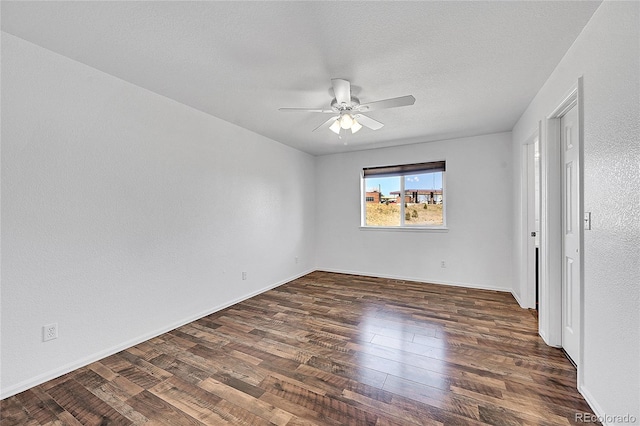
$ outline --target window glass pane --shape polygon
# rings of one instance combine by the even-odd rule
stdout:
[[[444,187],[445,161],[364,168],[362,181],[364,188],[361,200],[363,208],[363,226],[374,227],[409,227],[428,228],[432,227],[441,228],[445,225],[444,210]]]
[[[405,219],[404,224],[408,226],[436,226],[443,225],[443,207],[442,172],[437,172],[433,173],[428,173],[408,175],[404,177],[405,181]]]
[[[400,226],[400,199],[399,197],[401,180],[399,176],[391,177],[365,178],[365,186],[366,190],[365,201],[366,201],[365,222],[365,226]]]

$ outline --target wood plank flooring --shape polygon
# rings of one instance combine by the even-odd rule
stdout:
[[[313,273],[2,401],[0,419],[1,425],[225,425],[522,425],[575,425],[575,413],[592,412],[575,388],[576,371],[560,350],[546,346],[538,336],[535,316],[519,307],[510,294],[497,292],[322,272]]]

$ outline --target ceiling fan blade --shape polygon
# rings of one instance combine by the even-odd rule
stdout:
[[[360,124],[368,128],[373,130],[377,130],[383,127],[385,125],[384,124],[367,116],[360,114],[356,114],[355,117]]]
[[[314,132],[324,127],[328,127],[328,125],[333,123],[333,122],[339,118],[339,116],[334,116],[336,117],[332,117],[326,121],[321,124],[312,131]]]
[[[412,105],[415,103],[415,99],[411,94],[406,96],[398,97],[394,98],[366,103],[359,106],[358,110],[363,111],[369,111]]]
[[[351,105],[351,97],[350,82],[346,80],[340,79],[331,79],[335,96],[338,105],[342,104]]]
[[[304,112],[325,113],[335,113],[332,109],[327,110],[323,109],[302,108],[279,108],[279,111],[286,112]]]

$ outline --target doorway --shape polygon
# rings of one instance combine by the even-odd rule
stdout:
[[[578,386],[581,382],[581,369],[583,345],[583,302],[584,298],[583,283],[583,241],[582,158],[582,77],[568,95],[564,97],[555,110],[541,122],[540,155],[541,203],[540,218],[540,290],[539,332],[547,344],[564,349],[578,369]]]
[[[540,164],[539,135],[537,131],[527,141],[523,148],[523,181],[524,185],[523,192],[523,220],[524,224],[522,237],[524,262],[523,267],[525,274],[525,290],[524,299],[527,307],[539,310],[539,275],[538,271],[540,246]]]

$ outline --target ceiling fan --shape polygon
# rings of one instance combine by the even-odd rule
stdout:
[[[340,79],[331,79],[332,84],[335,96],[330,105],[330,109],[296,108],[279,108],[280,111],[289,112],[305,112],[337,114],[324,122],[313,130],[314,131],[327,126],[335,133],[339,135],[342,129],[346,130],[350,129],[353,134],[359,131],[363,126],[373,130],[378,130],[384,126],[384,124],[363,114],[365,112],[382,109],[413,105],[415,101],[414,97],[410,95],[377,101],[361,104],[358,98],[351,95],[351,85],[348,80]]]

